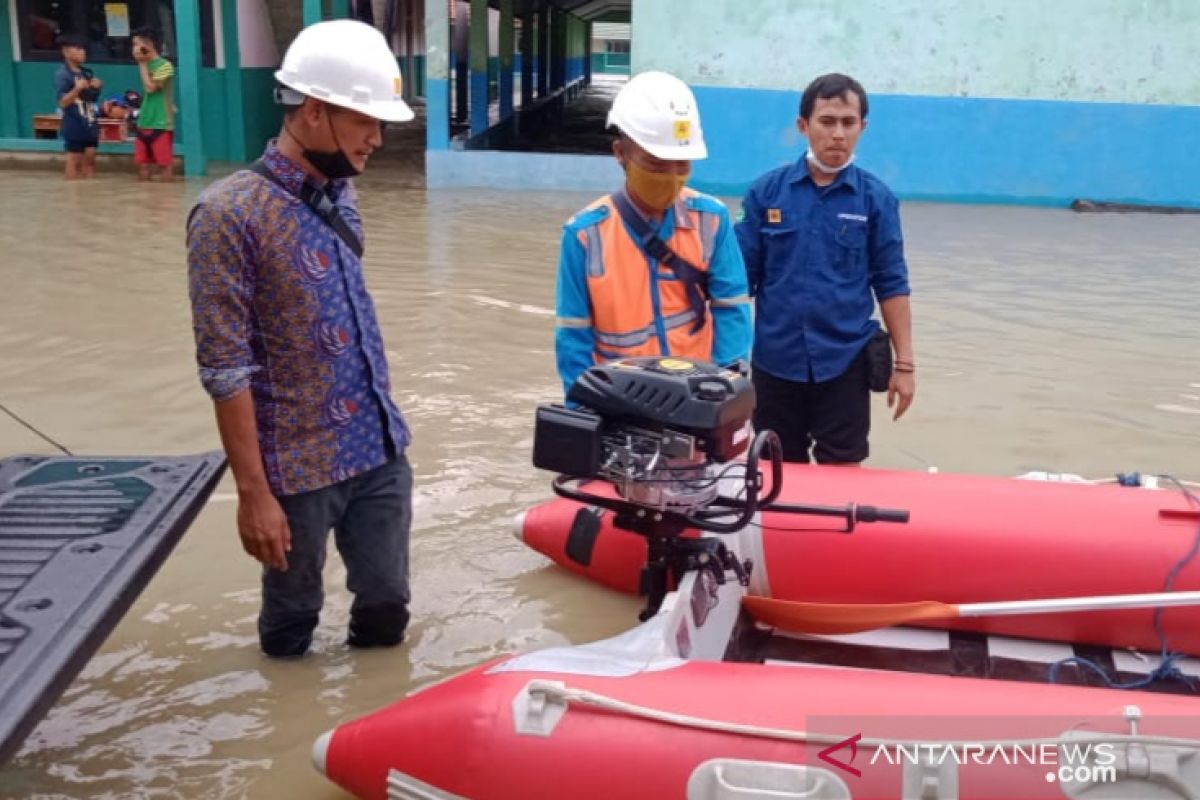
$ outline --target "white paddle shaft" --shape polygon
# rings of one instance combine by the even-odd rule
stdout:
[[[965,617],[1105,610],[1200,605],[1200,591],[1057,598],[1051,599],[962,604],[958,606],[960,616]]]

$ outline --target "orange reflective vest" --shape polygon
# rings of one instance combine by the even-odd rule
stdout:
[[[609,212],[577,234],[586,254],[587,282],[597,363],[618,358],[637,356],[675,355],[706,361],[711,360],[713,329],[711,314],[705,306],[702,325],[693,333],[698,313],[689,306],[686,287],[669,268],[646,255],[625,226],[609,195],[588,209],[606,208]],[[720,222],[717,214],[702,210],[690,201],[700,193],[685,188],[675,206],[675,229],[666,243],[674,252],[707,275]]]

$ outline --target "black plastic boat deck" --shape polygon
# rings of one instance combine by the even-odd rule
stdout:
[[[221,453],[154,458],[116,457],[18,456],[0,459],[0,765],[8,760],[121,619],[198,514],[220,478],[226,463]]]

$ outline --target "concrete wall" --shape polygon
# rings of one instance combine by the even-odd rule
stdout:
[[[257,68],[264,67],[277,67],[282,53],[276,40],[270,16],[264,0],[237,0],[237,19],[239,62],[242,67]]]
[[[752,4],[741,0],[660,0],[633,4],[633,69],[671,71],[696,87],[712,157],[695,169],[698,184],[721,192],[740,192],[758,173],[796,158],[804,146],[793,126],[800,89],[815,75],[838,70],[859,77],[871,95],[870,125],[860,145],[860,163],[885,178],[902,197],[1065,204],[1076,198],[1200,206],[1200,160],[1193,155],[1200,127],[1200,2],[1193,0],[996,0],[986,3],[963,0],[796,0]]]
[[[300,0],[265,0],[277,50],[281,57],[286,50],[287,46],[295,37],[303,27],[303,8]]]
[[[635,70],[664,69],[701,85],[795,90],[815,75],[836,70],[855,74],[871,91],[884,94],[1176,104],[1200,104],[1200,3],[1193,0],[1002,0],[975,3],[968,0],[794,0],[753,4],[740,0],[663,0],[633,4],[635,30],[633,49]],[[672,36],[655,37],[659,30],[672,31]]]

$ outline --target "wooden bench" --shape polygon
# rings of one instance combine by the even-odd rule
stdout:
[[[57,138],[61,123],[61,117],[56,114],[35,114],[33,117],[33,130],[34,138],[41,139],[50,139]]]
[[[99,141],[104,142],[120,142],[132,138],[131,134],[126,124],[126,120],[120,119],[99,119]],[[35,139],[53,139],[58,138],[62,118],[56,114],[34,114],[33,119],[33,131]]]

